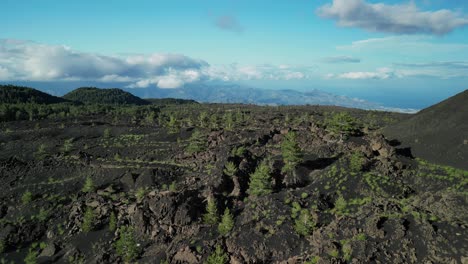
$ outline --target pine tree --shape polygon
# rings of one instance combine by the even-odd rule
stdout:
[[[192,134],[189,140],[190,142],[186,149],[189,154],[191,154],[205,150],[207,146],[207,142],[205,137],[203,135],[199,130],[195,130]]]
[[[92,178],[89,176],[88,176],[85,181],[85,183],[82,189],[82,192],[92,192],[94,189],[95,188],[94,185]]]
[[[302,151],[299,146],[297,142],[297,136],[295,132],[288,132],[285,136],[281,145],[281,149],[283,158],[285,164],[282,170],[283,173],[291,172],[297,165],[303,161],[303,156]]]
[[[223,172],[233,180],[234,187],[230,195],[236,197],[240,195],[240,185],[238,177],[236,174],[238,170],[233,162],[227,162],[223,171]]]
[[[169,122],[167,124],[168,129],[169,127],[169,131],[170,133],[174,133],[178,132],[178,127],[177,120],[175,116],[171,114],[169,117]]]
[[[268,194],[272,192],[272,185],[271,180],[270,169],[267,161],[265,159],[256,169],[254,173],[250,175],[249,189],[248,192],[251,195],[256,196],[260,196]]]
[[[218,230],[220,234],[225,235],[229,233],[232,229],[234,226],[234,220],[232,215],[230,212],[229,208],[226,208],[222,217],[221,222],[218,227]]]
[[[288,132],[285,136],[281,145],[282,154],[284,163],[284,167],[282,169],[282,173],[286,175],[284,176],[283,183],[288,186],[297,184],[299,181],[299,177],[296,175],[295,170],[296,166],[303,161],[303,156],[302,151],[299,146],[297,142],[297,137],[296,133],[292,132]]]
[[[114,231],[116,230],[117,224],[117,218],[115,213],[113,212],[111,212],[109,222],[109,230],[113,232]]]
[[[219,219],[218,215],[216,202],[214,198],[215,197],[209,197],[207,202],[206,211],[207,211],[203,216],[204,223],[211,225],[218,223]]]
[[[81,227],[83,232],[90,232],[92,229],[93,231],[94,223],[94,211],[92,208],[88,207],[87,207],[83,218],[83,222]]]
[[[232,130],[234,126],[234,122],[232,113],[231,112],[227,112],[229,113],[226,113],[224,117],[225,121],[225,129],[228,130]]]
[[[131,227],[124,226],[119,229],[119,233],[120,237],[115,243],[116,253],[123,259],[125,263],[130,263],[138,257],[140,253],[140,249],[138,246],[134,229]]]
[[[224,264],[228,263],[228,256],[218,244],[216,247],[216,249],[207,259],[204,263],[207,264]]]

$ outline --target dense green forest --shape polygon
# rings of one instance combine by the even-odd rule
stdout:
[[[102,89],[91,87],[84,87],[71,91],[62,97],[68,100],[89,104],[107,104],[126,105],[130,104],[137,105],[147,105],[151,103],[133,95],[120,89]]]
[[[151,102],[154,105],[175,105],[194,104],[198,104],[198,102],[194,100],[181,99],[173,98],[149,98],[144,100]]]
[[[58,103],[69,102],[67,100],[62,98],[53,96],[35,89],[27,87],[16,86],[12,85],[0,85],[0,103],[7,104],[31,103],[40,104],[53,104]]]

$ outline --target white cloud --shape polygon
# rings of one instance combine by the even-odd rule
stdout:
[[[295,66],[282,64],[278,65],[267,64],[261,65],[247,65],[231,64],[229,65],[218,65],[210,67],[208,74],[211,78],[228,81],[251,80],[280,80],[307,79],[311,78],[311,73],[315,70],[309,66]]]
[[[423,53],[431,52],[444,53],[455,52],[468,51],[468,44],[454,43],[442,43],[430,42],[435,38],[431,36],[423,36],[418,35],[414,36],[394,36],[378,38],[373,38],[355,41],[349,45],[339,46],[336,48],[339,50],[366,51],[375,50],[389,50],[401,53],[408,53],[408,54],[425,52]]]
[[[235,64],[211,66],[205,61],[191,58],[180,54],[138,54],[113,56],[82,52],[74,50],[69,47],[56,45],[47,45],[28,41],[12,40],[0,40],[0,80],[15,81],[32,81],[71,80],[109,82],[122,82],[128,87],[138,88],[154,86],[162,88],[177,88],[189,83],[211,80],[238,81],[243,80],[282,80],[305,79],[310,78],[313,68],[304,66],[297,66],[281,64],[277,65],[266,64],[262,65],[243,65]]]
[[[395,63],[392,68],[380,68],[375,71],[355,71],[336,74],[330,73],[325,75],[323,79],[340,79],[363,80],[373,79],[378,80],[383,80],[395,78],[427,77],[442,79],[461,78],[468,78],[468,62],[458,61],[460,62],[436,62],[414,63]]]
[[[155,85],[160,88],[167,89],[179,88],[180,87],[187,83],[191,83],[207,79],[207,76],[200,72],[195,70],[188,69],[183,71],[169,70],[166,75],[143,79],[137,81],[127,86],[129,88],[146,88],[152,86],[150,85]]]
[[[373,72],[365,72],[361,71],[357,72],[349,72],[343,73],[336,75],[327,75],[326,78],[336,77],[342,79],[355,79],[353,80],[362,79],[389,79],[395,77],[396,75],[395,71],[391,69],[387,68],[380,68]]]
[[[159,79],[157,83],[157,86],[160,88],[170,89],[171,88],[177,88],[183,85],[184,84],[183,80],[179,79],[176,75],[167,75],[169,76],[164,76]]]
[[[402,4],[390,5],[382,3],[368,3],[363,0],[333,0],[332,4],[327,4],[321,7],[317,10],[318,14],[322,17],[336,20],[339,26],[346,27],[355,27],[362,28],[369,31],[402,34],[427,34],[444,35],[451,32],[456,29],[468,25],[468,18],[460,13],[444,9],[435,11],[423,11],[418,8],[413,1],[406,4]]]
[[[0,78],[6,80],[31,80],[35,81],[56,80],[90,80],[104,82],[136,82],[141,86],[145,79],[157,79],[163,86],[174,88],[178,85],[199,80],[203,68],[209,67],[208,63],[178,54],[167,54],[133,55],[125,57],[117,56],[110,56],[80,52],[65,46],[39,44],[34,42],[15,40],[0,40]],[[181,77],[178,81],[168,80]]]
[[[411,63],[395,63],[394,66],[399,67],[399,71],[401,75],[406,76],[420,76],[433,77],[443,79],[460,78],[464,78],[468,77],[468,61],[440,61],[438,62],[433,62]]]

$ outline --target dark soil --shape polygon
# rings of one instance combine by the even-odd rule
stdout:
[[[417,156],[435,163],[457,167],[463,169],[468,170],[468,90],[465,91],[450,98],[444,101],[421,111],[410,118],[404,121],[388,127],[384,130],[384,134],[391,139],[396,139],[403,144],[399,148],[411,147],[413,155]]]

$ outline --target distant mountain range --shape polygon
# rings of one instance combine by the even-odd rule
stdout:
[[[199,102],[218,103],[236,103],[266,105],[333,105],[354,108],[373,110],[379,110],[405,112],[414,112],[417,110],[411,109],[388,108],[378,104],[359,99],[336,95],[315,89],[309,92],[303,92],[289,89],[277,90],[260,89],[236,85],[207,85],[199,84],[197,85],[187,85],[183,88],[175,89],[143,88],[126,88],[125,90],[133,94],[143,98],[170,98],[191,99]]]
[[[177,89],[162,89],[154,87],[144,88],[121,88],[124,90],[136,96],[143,98],[168,98],[187,99],[207,103],[238,103],[264,105],[332,105],[370,110],[375,110],[414,113],[417,109],[407,109],[386,107],[379,104],[356,98],[336,95],[316,89],[305,92],[290,89],[274,90],[254,88],[235,84],[201,83],[187,85]],[[78,87],[88,86],[101,87],[102,83],[85,83],[64,82],[58,83],[24,82],[20,82],[19,85],[33,87],[56,96],[62,96]],[[111,83],[109,87],[125,87],[126,83]]]

